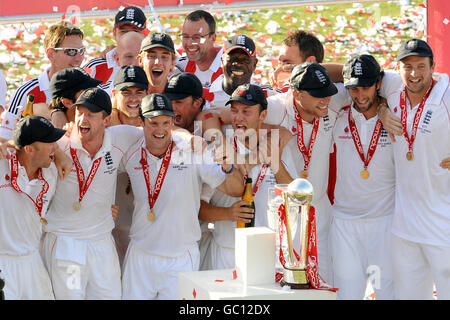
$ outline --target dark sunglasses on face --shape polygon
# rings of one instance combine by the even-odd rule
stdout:
[[[85,47],[77,48],[64,47],[62,48],[53,48],[54,50],[59,51],[64,51],[65,54],[69,56],[75,56],[78,52],[80,55],[84,55],[86,50],[86,48]]]

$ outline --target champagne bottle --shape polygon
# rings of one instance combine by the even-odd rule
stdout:
[[[23,112],[22,113],[22,117],[31,116],[33,115],[33,108],[34,98],[35,98],[33,94],[30,94],[29,96],[28,94],[26,106]]]
[[[247,176],[244,192],[242,199],[243,200],[251,203],[250,205],[242,206],[245,207],[251,208],[254,210],[253,214],[255,215],[255,205],[252,192],[252,178],[248,177]],[[251,217],[251,222],[247,223],[241,222],[237,222],[237,228],[243,228],[254,227],[255,221],[255,217],[254,215],[252,219]]]

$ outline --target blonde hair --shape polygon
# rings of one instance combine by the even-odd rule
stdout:
[[[67,36],[77,35],[82,39],[84,38],[84,34],[81,29],[75,26],[71,23],[67,21],[62,21],[58,23],[51,26],[47,31],[44,40],[44,49],[52,48],[58,48]]]

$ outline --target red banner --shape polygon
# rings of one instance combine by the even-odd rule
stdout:
[[[436,64],[435,71],[450,74],[450,56],[447,51],[447,46],[450,41],[450,1],[434,0],[427,0],[427,41],[433,49],[434,57]]]
[[[149,7],[149,0],[105,0],[101,1],[95,0],[60,0],[56,1],[52,0],[30,1],[26,1],[26,5],[17,5],[17,2],[13,1],[6,1],[2,0],[0,3],[0,16],[31,15],[39,14],[66,13],[66,15],[77,11],[108,10],[116,10],[121,6],[127,6],[134,5],[142,8]],[[229,4],[233,2],[244,1],[247,0],[163,0],[154,0],[153,3],[154,7],[168,7],[179,6],[180,4],[187,5],[203,4],[212,3],[216,1],[222,4]]]

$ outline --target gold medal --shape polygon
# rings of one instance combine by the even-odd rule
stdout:
[[[413,153],[410,151],[409,150],[406,154],[406,159],[409,161],[413,160]]]
[[[46,225],[48,224],[47,220],[44,218],[40,218],[40,220],[41,224]]]
[[[300,177],[304,179],[307,179],[308,177],[308,171],[306,170],[302,170],[300,173]]]
[[[78,211],[81,209],[81,203],[79,201],[75,201],[72,206],[73,210]]]
[[[153,222],[155,220],[155,216],[153,212],[151,210],[147,216],[147,219],[151,222]]]
[[[363,169],[365,170],[362,170],[360,176],[361,174],[362,179],[368,179],[370,175],[368,170],[367,169]]]

